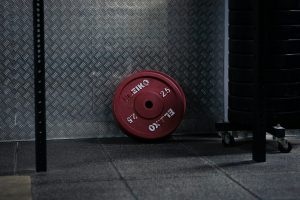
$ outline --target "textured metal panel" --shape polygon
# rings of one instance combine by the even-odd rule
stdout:
[[[46,89],[48,133],[48,138],[62,138],[85,137],[97,136],[97,129],[90,124],[94,121],[92,110],[93,106],[92,102],[93,96],[93,80],[91,74],[94,67],[92,61],[92,38],[93,19],[90,1],[80,0],[71,1],[59,0],[50,0],[45,2],[45,38],[46,44],[45,48],[46,56]]]
[[[47,1],[46,8],[46,38],[47,88],[49,133],[50,137],[97,137],[121,135],[115,125],[111,111],[112,96],[116,87],[121,80],[128,75],[142,69],[152,69],[162,71],[172,76],[181,84],[187,95],[188,105],[186,120],[179,130],[194,131],[212,128],[213,121],[223,117],[223,65],[224,3],[220,1],[202,0],[175,1],[159,0],[132,0],[62,1]]]
[[[33,79],[33,48],[32,25],[32,2],[28,0],[2,0],[1,2],[0,9],[1,16],[0,21],[0,47],[1,51],[0,56],[0,89],[0,140],[15,140],[30,139],[34,137],[34,102]]]
[[[223,55],[224,33],[224,2],[215,0],[194,0],[182,1],[179,0],[175,1],[170,1],[169,6],[168,24],[169,30],[168,34],[169,40],[169,63],[170,67],[168,73],[181,83],[187,97],[187,118],[201,118],[201,116],[206,116],[214,119],[223,118]]]
[[[152,69],[162,71],[174,77],[182,86],[187,96],[187,114],[183,123],[178,131],[204,131],[211,130],[215,121],[223,118],[223,68],[224,2],[217,0],[78,0],[46,0],[45,4],[46,76],[48,138],[103,137],[122,136],[112,117],[111,108],[112,98],[115,88],[122,79],[128,75],[142,69]],[[20,110],[13,105],[1,108],[1,110],[9,107],[15,111],[6,111],[7,115],[0,118],[7,120],[2,124],[6,132],[8,123],[13,120],[13,113]],[[18,29],[23,28],[23,24],[30,24],[26,34],[30,36],[26,44],[32,47],[31,37],[31,18],[18,27]],[[14,92],[8,92],[2,101],[6,101],[5,105],[10,104]],[[10,82],[12,75],[1,73],[1,79]],[[31,96],[25,99],[30,101],[30,105],[33,106],[33,88],[30,88]],[[26,58],[31,62],[24,63],[32,68],[32,54]],[[31,2],[23,2],[27,5],[19,9],[31,8]],[[12,139],[23,136],[25,132],[17,135],[10,135]],[[33,123],[33,108],[31,108],[30,118]],[[17,31],[7,34],[16,35],[22,34]],[[11,55],[4,55],[5,59],[10,61]],[[6,40],[5,35],[1,32],[1,40]],[[31,128],[29,132],[32,139],[34,135]],[[32,87],[33,80],[31,75],[30,87]],[[25,15],[20,12],[15,14]],[[10,12],[14,9],[9,7]],[[31,12],[27,13],[31,17]],[[18,50],[18,54],[23,52]],[[5,67],[9,67],[7,63]]]
[[[151,1],[147,0],[135,1],[104,1],[100,4],[96,5],[95,10],[95,21],[93,47],[93,63],[95,67],[94,82],[94,95],[93,99],[94,107],[93,111],[96,117],[101,120],[113,120],[111,112],[112,96],[117,85],[123,78],[132,73],[144,69],[154,69],[164,71],[168,71],[168,24],[167,1],[163,0],[159,0]]]

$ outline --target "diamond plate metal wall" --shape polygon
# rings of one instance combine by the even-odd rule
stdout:
[[[133,1],[128,1],[115,0],[111,1],[100,1],[94,6],[95,19],[93,47],[93,63],[95,67],[93,77],[94,81],[93,112],[96,118],[110,124],[103,124],[100,128],[100,134],[106,133],[102,128],[114,129],[115,126],[111,111],[113,93],[116,87],[123,78],[130,74],[143,69],[153,69],[167,71],[169,66],[168,63],[168,14],[167,12],[168,2],[164,0],[155,0],[151,1],[147,0]]]
[[[92,61],[92,39],[93,17],[91,8],[92,6],[91,1],[81,0],[50,0],[45,2],[45,40],[46,76],[47,126],[48,138],[65,138],[88,137],[94,137],[99,135],[93,115],[93,80],[91,74],[94,68]]]
[[[30,139],[34,137],[34,98],[33,83],[33,58],[32,15],[32,3],[28,0],[2,0],[0,6],[0,11],[1,15],[0,22],[0,102],[0,140],[17,140]]]
[[[174,77],[182,86],[186,94],[188,106],[185,120],[178,130],[183,132],[187,131],[200,132],[212,130],[215,121],[223,117],[223,53],[224,17],[224,2],[219,0],[74,0],[46,0],[45,5],[46,75],[48,138],[104,137],[123,136],[113,119],[111,111],[111,107],[113,92],[120,81],[128,75],[142,69],[152,69],[162,71]],[[8,95],[1,95],[1,101],[5,102],[1,110],[8,107],[15,111],[5,111],[6,115],[1,115],[3,131],[7,131],[7,135],[1,138],[12,139],[24,137],[26,130],[22,133],[7,129],[10,122],[14,120],[14,112],[20,111],[10,99],[17,101],[12,90]],[[32,72],[31,37],[31,19],[25,22],[30,30],[24,30],[30,39],[21,47],[28,45],[25,64]],[[25,91],[30,97],[25,98],[31,107],[28,115],[30,119],[28,124],[33,123],[33,80],[29,80],[30,89]],[[14,32],[8,33],[6,37],[1,31],[1,45],[16,34],[23,26],[19,25]],[[5,53],[1,49],[1,55],[12,64],[1,64],[1,68],[16,67],[10,60],[11,52]],[[9,83],[13,76],[6,73],[1,73],[1,79]],[[27,5],[28,13],[17,13],[21,15],[26,14],[31,17],[31,3],[22,1]],[[29,139],[34,137],[32,126],[27,132]],[[11,7],[4,5],[3,9],[13,11]],[[4,27],[12,28],[8,25],[0,25]],[[24,53],[18,49],[17,54]],[[5,20],[12,17],[5,16]]]
[[[168,63],[170,67],[168,71],[182,86],[187,95],[187,114],[184,122],[178,131],[211,132],[214,128],[214,123],[223,118],[223,83],[224,29],[224,1],[212,0],[190,0],[184,1],[176,0],[169,2],[168,9],[168,26],[169,58]]]

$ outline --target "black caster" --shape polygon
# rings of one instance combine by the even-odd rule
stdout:
[[[224,147],[231,147],[235,146],[236,143],[234,137],[229,133],[225,133],[223,134],[222,135],[222,143]]]
[[[285,143],[279,142],[278,143],[278,150],[282,153],[288,153],[292,150],[292,146],[290,142],[286,141],[283,142]]]

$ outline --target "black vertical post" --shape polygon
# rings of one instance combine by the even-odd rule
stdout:
[[[47,171],[47,163],[46,140],[46,114],[45,91],[45,63],[44,40],[44,4],[43,0],[33,0],[33,25],[34,47],[34,70],[35,104],[35,140],[36,162],[36,171],[38,172]]]
[[[254,87],[254,116],[253,139],[253,143],[252,156],[254,161],[261,162],[266,162],[266,117],[265,106],[266,98],[265,100],[264,81],[264,69],[268,63],[269,47],[268,41],[269,25],[270,27],[269,20],[270,14],[269,10],[271,6],[269,0],[255,0],[254,15],[254,19],[255,40],[256,48],[254,74],[256,74],[255,78]]]

